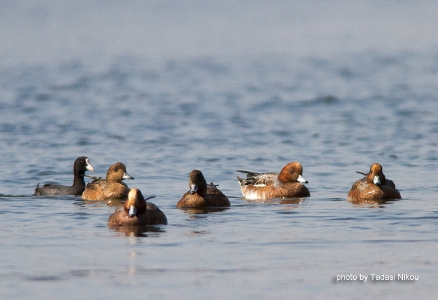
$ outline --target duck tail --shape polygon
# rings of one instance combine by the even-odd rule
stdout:
[[[40,190],[39,183],[38,183],[34,191],[34,195],[38,195],[38,191]]]

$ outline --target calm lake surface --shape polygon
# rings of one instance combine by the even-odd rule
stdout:
[[[2,175],[0,183],[0,299],[112,299],[120,297],[139,299],[289,299],[338,298],[433,299],[438,292],[438,231],[437,169],[438,115],[438,29],[435,22],[438,9],[434,1],[405,2],[360,2],[242,1],[136,1],[125,3],[114,1],[76,1],[72,3],[54,3],[43,1],[7,1],[0,3],[0,140]],[[73,160],[82,155],[88,156],[96,171],[88,175],[105,176],[108,166],[120,160],[135,179],[125,183],[141,190],[144,195],[157,195],[152,201],[165,213],[170,224],[121,232],[107,227],[108,216],[116,209],[104,202],[88,203],[75,196],[32,197],[36,183],[71,184]],[[242,199],[235,170],[279,172],[287,162],[301,161],[312,197],[254,202]],[[345,200],[350,186],[375,162],[382,164],[386,176],[395,181],[403,199],[382,204],[354,205]],[[208,183],[212,181],[230,198],[231,208],[220,211],[193,212],[174,208],[177,202],[188,189],[188,175],[194,168],[202,171]],[[398,274],[412,276],[413,280],[397,280]]]

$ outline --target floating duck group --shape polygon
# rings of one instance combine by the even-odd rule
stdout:
[[[82,199],[90,201],[108,201],[119,200],[124,201],[123,206],[117,208],[114,213],[109,216],[108,226],[135,226],[161,224],[167,224],[167,219],[164,213],[154,204],[148,201],[155,196],[145,198],[138,188],[129,188],[122,180],[127,179],[135,179],[127,173],[126,166],[119,161],[109,167],[105,179],[86,175],[86,171],[95,172],[88,157],[82,156],[75,160],[73,168],[74,177],[72,186],[68,186],[51,184],[37,185],[33,194],[37,196],[70,195],[81,196]],[[310,192],[304,184],[309,182],[303,176],[303,166],[298,162],[292,162],[285,165],[279,173],[272,172],[260,173],[240,170],[236,172],[246,173],[246,178],[237,176],[243,198],[250,200],[262,200],[276,198],[293,198],[310,197]],[[402,198],[393,181],[386,178],[379,163],[372,164],[368,173],[357,172],[365,176],[353,184],[347,195],[347,201],[354,203],[369,203]],[[217,187],[212,181],[209,185],[200,170],[193,170],[189,175],[189,189],[181,198],[175,206],[179,208],[189,208],[230,207],[230,201]],[[85,184],[84,176],[94,179],[90,183]]]

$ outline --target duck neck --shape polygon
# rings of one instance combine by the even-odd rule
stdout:
[[[205,181],[203,182],[198,183],[198,188],[197,193],[202,196],[206,195],[207,191],[207,185]]]
[[[79,173],[75,173],[74,178],[73,185],[71,186],[80,186],[85,188],[85,184],[84,175],[85,172],[77,172]]]

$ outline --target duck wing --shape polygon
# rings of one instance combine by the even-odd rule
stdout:
[[[248,184],[255,185],[264,186],[272,184],[279,174],[274,172],[260,173],[252,172],[240,170],[236,171],[238,172],[247,173],[247,178],[245,179],[238,176],[238,180],[240,181],[241,185],[250,185]]]

